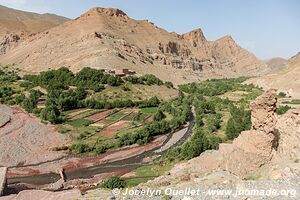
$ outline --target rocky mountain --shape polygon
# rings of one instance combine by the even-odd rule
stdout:
[[[8,42],[3,42],[0,45],[0,63],[7,64],[13,64],[27,71],[33,72],[37,72],[53,68],[64,66],[70,67],[73,71],[77,71],[83,67],[89,66],[96,68],[128,68],[141,74],[148,73],[154,74],[165,80],[170,80],[178,84],[210,78],[244,76],[262,74],[268,71],[266,65],[258,60],[255,56],[239,46],[229,35],[215,41],[208,41],[200,29],[194,30],[188,33],[180,35],[175,33],[171,33],[156,26],[152,23],[146,20],[135,20],[130,18],[121,10],[109,8],[93,8],[76,19],[68,22],[36,35],[32,36],[24,37],[17,35],[11,36]]]
[[[248,82],[251,83],[261,86],[266,89],[271,88],[276,88],[280,91],[282,91],[295,98],[300,98],[300,51],[298,54],[289,59],[287,63],[287,67],[279,72],[273,73],[269,75],[255,78],[249,80]]]
[[[278,71],[284,69],[286,67],[287,61],[286,59],[278,57],[274,58],[273,58],[266,61],[264,62],[267,64],[268,68],[272,69],[272,71],[275,71],[273,72]]]
[[[0,39],[8,33],[29,34],[41,32],[63,23],[69,20],[67,18],[59,16],[52,14],[39,14],[17,10],[5,7],[0,5]]]

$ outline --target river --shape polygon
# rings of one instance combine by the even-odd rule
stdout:
[[[75,170],[69,171],[65,171],[66,180],[83,179],[87,179],[99,174],[108,173],[114,172],[125,168],[131,171],[145,164],[143,161],[143,159],[154,156],[162,156],[169,149],[175,146],[181,145],[183,143],[191,136],[194,123],[194,116],[193,112],[190,112],[189,121],[185,132],[181,138],[171,145],[168,145],[168,148],[163,148],[172,138],[172,137],[176,132],[169,134],[167,139],[162,145],[155,148],[151,150],[135,156],[121,160],[99,165],[86,168],[80,168]],[[20,183],[26,184],[41,185],[50,184],[55,182],[59,180],[60,176],[54,173],[49,173],[47,174],[42,174],[31,176],[20,177],[8,178],[7,183],[9,185]]]

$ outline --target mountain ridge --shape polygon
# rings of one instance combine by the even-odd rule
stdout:
[[[31,12],[28,12],[10,8],[0,5],[0,38],[5,36],[5,35],[10,33],[27,34],[27,35],[45,31],[46,30],[56,26],[69,20],[68,18],[59,16],[54,14],[47,13],[43,14],[39,14]]]
[[[267,76],[253,78],[247,81],[248,83],[252,83],[260,86],[266,89],[272,88],[276,88],[280,91],[287,93],[288,96],[291,96],[295,98],[300,98],[300,84],[299,80],[300,74],[300,53],[299,51],[296,55],[287,60],[285,68],[277,72],[266,75]]]
[[[251,53],[242,48],[235,42],[231,36],[225,36],[215,41],[208,41],[205,37],[201,29],[196,29],[183,34],[171,33],[163,29],[156,26],[147,20],[134,20],[121,10],[113,8],[93,8],[88,11],[77,18],[66,22],[34,36],[22,39],[9,45],[0,45],[0,53],[3,48],[10,49],[1,55],[0,59],[3,64],[13,64],[18,66],[26,71],[35,72],[43,71],[49,68],[57,68],[65,65],[75,72],[86,66],[97,68],[128,68],[135,71],[140,74],[151,73],[156,75],[165,80],[169,80],[178,84],[211,78],[232,77],[254,75],[266,73],[267,69],[265,64],[260,61]]]

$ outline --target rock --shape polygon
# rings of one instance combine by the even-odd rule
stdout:
[[[51,184],[46,188],[45,189],[45,190],[54,191],[58,191],[64,189],[64,185],[65,181],[62,179],[61,179],[56,182],[52,184]]]
[[[16,34],[7,34],[4,38],[2,42],[0,44],[0,55],[3,54],[4,54],[11,48],[17,44],[20,39],[20,35]]]
[[[276,107],[277,99],[276,90],[269,90],[261,96],[256,99],[250,106],[251,111],[252,129],[249,131],[245,131],[240,134],[239,137],[234,140],[232,144],[221,144],[219,151],[223,156],[223,160],[220,165],[220,169],[221,168],[237,175],[243,177],[252,172],[256,170],[271,160],[273,154],[272,154],[275,149],[278,142],[278,138],[275,134],[275,128],[277,120]]]
[[[0,113],[0,128],[7,124],[11,119],[12,118],[8,115],[4,113]]]
[[[253,103],[250,104],[251,113],[252,129],[255,130],[259,130],[264,132],[268,134],[273,133],[275,126],[277,122],[276,106],[277,102],[277,97],[276,99],[277,94],[276,90],[272,89],[270,90],[269,90],[264,94],[256,99]]]
[[[1,200],[70,200],[79,199],[81,196],[81,192],[78,190],[72,190],[57,192],[52,192],[40,190],[24,190],[26,191],[21,191],[20,193],[16,195],[12,195],[6,196],[1,198]]]
[[[6,178],[7,168],[5,167],[1,167],[0,170],[0,195],[1,197],[4,193],[6,189],[6,180],[7,182]]]
[[[204,46],[207,42],[207,41],[201,29],[198,29],[194,30],[190,32],[183,34],[181,37],[185,40],[189,42],[191,46],[195,47],[199,47]]]
[[[128,18],[126,14],[127,13],[125,13],[121,10],[113,8],[102,8],[97,7],[90,9],[90,10],[82,15],[81,14],[81,18],[90,17],[97,17],[97,15],[102,14],[104,14],[112,17],[114,16],[119,17],[123,17]]]

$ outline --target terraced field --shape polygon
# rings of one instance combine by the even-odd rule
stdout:
[[[144,108],[140,109],[136,108],[116,109],[99,110],[91,109],[79,109],[67,112],[65,114],[68,120],[63,124],[58,126],[58,130],[62,133],[67,134],[72,140],[72,144],[85,144],[89,146],[94,146],[98,144],[107,143],[122,134],[136,130],[140,127],[153,121],[153,116],[157,111],[157,106],[152,108]]]

